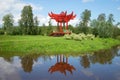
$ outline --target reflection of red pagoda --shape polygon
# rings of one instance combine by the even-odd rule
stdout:
[[[73,15],[73,11],[72,13],[67,15],[67,11],[65,12],[61,12],[60,14],[56,14],[52,12],[47,14],[52,18],[50,19],[55,19],[56,23],[57,22],[59,29],[59,31],[57,32],[55,32],[52,34],[51,35],[57,34],[58,35],[70,34],[70,32],[68,30],[68,22],[76,17],[76,15]],[[66,31],[67,32],[63,31],[63,26],[66,25]]]
[[[51,73],[58,71],[64,74],[65,75],[66,75],[66,71],[69,71],[72,75],[72,70],[75,70],[75,68],[71,65],[68,63],[68,59],[67,56],[65,60],[65,57],[62,55],[58,56],[57,57],[57,63],[53,66],[50,67],[48,71]]]

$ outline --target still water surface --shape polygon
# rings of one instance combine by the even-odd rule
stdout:
[[[0,80],[120,80],[120,49],[115,49],[117,48],[107,51],[103,51],[97,52],[92,55],[76,56],[68,55],[70,56],[61,55],[47,56],[41,55],[43,56],[36,54],[37,55],[30,54],[32,55],[20,56],[16,56],[8,57],[10,56],[5,57],[1,56],[0,59]]]

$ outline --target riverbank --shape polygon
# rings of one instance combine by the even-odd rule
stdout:
[[[106,39],[100,38],[96,38],[92,40],[74,41],[76,40],[67,40],[62,37],[57,37],[41,36],[0,36],[0,53],[17,53],[15,52],[27,54],[29,53],[33,53],[48,54],[58,54],[62,53],[67,54],[65,53],[73,54],[77,54],[89,52],[92,52],[104,49],[108,49],[114,46],[119,45],[120,45],[120,41],[115,39],[109,38],[104,38]]]

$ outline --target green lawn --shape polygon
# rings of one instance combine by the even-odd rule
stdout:
[[[80,54],[78,53],[90,52],[97,51],[103,49],[108,49],[112,47],[113,46],[120,44],[120,41],[118,40],[113,39],[109,38],[106,39],[96,38],[93,40],[76,41],[74,40],[67,40],[62,37],[56,37],[40,36],[0,36],[0,53],[27,53],[25,54],[30,53],[35,53],[48,54],[55,53],[53,54],[65,53],[63,54],[68,53],[73,54],[75,53]]]

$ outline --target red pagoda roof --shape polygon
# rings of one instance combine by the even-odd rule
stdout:
[[[55,19],[57,23],[58,22],[68,22],[76,17],[77,16],[73,14],[73,11],[71,14],[67,14],[67,11],[63,12],[63,10],[60,14],[56,14],[52,12],[47,14],[52,18],[50,19]]]

